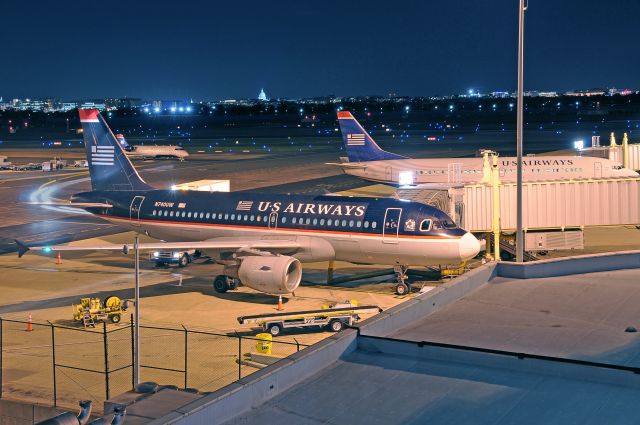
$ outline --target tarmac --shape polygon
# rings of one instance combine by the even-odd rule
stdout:
[[[90,189],[87,171],[83,169],[69,169],[53,172],[0,172],[0,194],[5,202],[0,208],[0,254],[1,279],[0,318],[26,320],[30,314],[35,322],[77,327],[71,320],[71,305],[83,297],[116,295],[124,299],[133,299],[133,258],[119,253],[65,253],[59,265],[55,257],[31,253],[18,259],[14,238],[35,246],[56,243],[90,244],[103,241],[115,243],[131,242],[134,234],[93,216],[64,207],[36,206],[31,203],[65,199],[74,193]],[[322,194],[339,192],[350,195],[389,196],[393,191],[387,186],[371,185],[342,174],[339,169],[325,164],[336,160],[335,155],[324,153],[297,155],[294,161],[287,155],[243,154],[194,154],[186,161],[135,161],[146,182],[159,187],[206,178],[231,180],[231,190],[255,190],[284,193]],[[176,267],[157,268],[143,257],[141,269],[141,324],[174,329],[186,328],[199,331],[252,336],[261,330],[237,324],[237,316],[276,312],[277,298],[244,287],[224,294],[213,292],[212,280],[223,268],[201,258],[183,270]],[[303,283],[293,297],[285,297],[284,311],[316,309],[326,303],[350,300],[387,309],[413,298],[396,296],[389,276],[336,286],[326,285],[327,262],[304,265]],[[46,348],[48,333],[25,334],[20,326],[14,328],[14,351],[5,353],[4,398],[8,390],[18,398],[49,403],[51,398],[49,382],[51,371],[46,368],[50,355]],[[501,318],[499,313],[513,306],[488,293],[479,298],[470,298],[453,319],[444,311],[429,317],[429,333],[447,342],[457,334],[465,336],[464,343],[488,341],[506,331],[486,319]],[[190,365],[193,386],[200,385],[202,391],[212,391],[237,379],[236,347],[216,348],[202,344],[193,355],[199,360]],[[558,324],[564,329],[587,318],[544,313],[546,301],[560,303],[566,297],[580,297],[580,293],[567,292],[531,307],[530,314],[520,314],[521,323],[514,319],[512,333],[517,334],[523,329],[544,335]],[[634,228],[587,229],[585,236],[586,252],[638,247],[638,230]],[[99,383],[86,384],[92,379],[75,377],[83,389],[79,390],[70,377],[62,387],[67,393],[59,398],[72,409],[79,398],[100,398],[102,389]],[[314,330],[286,333],[275,340],[311,345],[330,336],[330,332]],[[148,333],[144,342],[167,350],[163,365],[180,360],[170,349],[174,340],[162,333]],[[11,161],[17,156],[35,163],[49,158],[50,151],[21,150],[15,153],[3,152]],[[378,267],[336,263],[335,277],[374,270]],[[68,352],[79,364],[96,362],[98,353],[83,349]],[[535,281],[515,297],[522,308],[542,290],[534,288]],[[174,375],[147,372],[149,379],[178,384]],[[608,294],[594,291],[582,294],[595,304]],[[64,151],[67,159],[84,159],[84,150]],[[588,335],[576,333],[571,336],[573,342],[588,341]],[[126,328],[130,324],[126,317],[120,325],[108,325],[109,330]],[[143,357],[148,363],[162,354],[156,351]],[[637,301],[615,306],[628,312]],[[548,326],[533,326],[537,318],[546,318]],[[422,284],[437,287],[443,282],[436,278]],[[489,307],[483,315],[476,314],[472,307]],[[216,371],[216,379],[205,379],[212,369]],[[548,256],[568,255],[572,252],[555,252]],[[527,339],[514,338],[507,341],[526,343]],[[11,359],[22,359],[11,370]],[[486,321],[486,327],[480,329],[479,317]],[[575,282],[566,282],[566,289],[575,287]],[[619,319],[616,329],[628,321]],[[608,276],[595,276],[593,282]],[[374,369],[387,367],[380,363]],[[623,287],[617,293],[626,293]]]

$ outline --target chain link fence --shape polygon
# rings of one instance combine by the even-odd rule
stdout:
[[[69,408],[76,408],[78,400],[91,399],[99,410],[103,402],[134,387],[135,337],[133,321],[116,325],[100,323],[94,328],[75,327],[0,318],[0,397]],[[203,392],[213,391],[244,377],[265,365],[250,359],[252,353],[257,353],[261,339],[237,334],[224,334],[196,330],[140,325],[140,382],[151,381],[180,388],[191,388]],[[266,356],[273,360],[295,353],[307,345],[292,342],[272,341],[273,356]]]

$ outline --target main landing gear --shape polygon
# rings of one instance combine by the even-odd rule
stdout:
[[[233,290],[237,289],[237,288],[240,283],[239,279],[236,279],[226,275],[219,275],[214,278],[213,284],[214,290],[219,293],[224,293],[229,290]]]
[[[397,281],[396,290],[396,294],[401,296],[409,294],[411,291],[411,285],[408,281],[407,271],[409,267],[405,266],[394,266],[394,271],[396,274]]]

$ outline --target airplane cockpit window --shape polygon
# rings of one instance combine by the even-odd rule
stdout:
[[[404,231],[415,231],[416,224],[414,219],[409,219],[405,221]]]
[[[430,231],[431,229],[431,221],[430,219],[426,219],[422,221],[420,225],[420,231]]]

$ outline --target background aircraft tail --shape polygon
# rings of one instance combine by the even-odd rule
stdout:
[[[406,157],[385,151],[381,149],[353,116],[349,111],[341,111],[337,113],[338,119],[343,138],[344,145],[350,162],[372,161],[383,160],[406,159]]]
[[[131,151],[132,149],[131,145],[130,145],[127,143],[123,134],[116,134],[115,136],[117,140],[125,151]]]
[[[83,128],[83,135],[90,174],[92,190],[109,190],[114,191],[146,190],[154,189],[141,178],[124,152],[122,147],[97,109],[79,109],[80,120]]]

